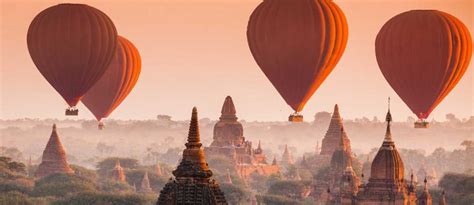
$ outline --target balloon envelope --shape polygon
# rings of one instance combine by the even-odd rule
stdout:
[[[118,40],[118,44],[113,59],[107,69],[107,70],[100,80],[86,93],[82,100],[83,104],[92,112],[99,122],[102,118],[108,117],[112,111],[118,107],[132,90],[138,80],[141,69],[141,59],[138,51],[132,43],[119,35]]]
[[[470,33],[462,22],[455,17],[444,12],[433,10],[413,10],[398,15],[389,20],[378,33],[375,44],[377,61],[381,71],[390,85],[419,119],[426,119],[433,110],[457,84],[467,69],[472,53],[472,43]]]
[[[306,103],[334,68],[341,57],[347,43],[348,31],[347,24],[344,14],[336,4],[329,0],[297,0],[287,1],[265,0],[255,9],[249,20],[247,34],[249,46],[254,58],[261,69],[287,103],[297,112],[301,111]]]
[[[40,72],[45,78],[64,99],[71,107],[76,105],[81,98],[99,79],[105,71],[113,56],[115,50],[117,39],[117,31],[112,21],[104,13],[97,9],[87,5],[81,4],[60,4],[48,8],[39,13],[33,20],[30,25],[28,30],[27,39],[28,50],[33,61]]]

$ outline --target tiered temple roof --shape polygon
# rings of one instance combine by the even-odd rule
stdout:
[[[416,193],[414,189],[411,189],[404,179],[404,165],[399,153],[392,138],[391,129],[392,116],[389,109],[386,117],[387,127],[385,137],[383,143],[373,161],[371,167],[371,175],[368,184],[362,186],[363,191],[360,191],[357,197],[359,205],[366,205],[375,203],[384,204],[408,204],[415,204],[416,198]]]
[[[279,167],[268,164],[260,141],[256,149],[252,149],[252,142],[246,140],[243,134],[243,127],[241,123],[237,121],[236,111],[233,100],[230,96],[227,96],[223,104],[221,111],[221,116],[214,127],[213,137],[213,141],[209,147],[205,147],[205,152],[208,157],[219,156],[223,156],[229,159],[235,166],[235,170],[240,177],[248,177],[250,174],[255,173],[267,175],[275,174],[279,172]]]
[[[158,200],[157,205],[193,204],[201,204],[216,205],[227,204],[223,193],[220,189],[219,185],[215,180],[211,178],[213,174],[207,164],[200,140],[199,128],[198,123],[197,109],[193,108],[189,131],[186,148],[183,152],[183,156],[181,161],[177,168],[173,173],[175,179],[168,182],[160,193]]]
[[[42,157],[42,161],[35,173],[35,177],[39,177],[39,178],[47,176],[51,174],[58,173],[62,173],[73,174],[74,172],[68,164],[65,150],[60,140],[59,136],[57,132],[56,124],[54,124],[52,129],[52,133],[43,153]]]
[[[337,104],[334,107],[334,111],[330,122],[329,127],[322,141],[321,151],[320,153],[321,155],[325,155],[332,156],[332,155],[337,149],[339,145],[341,133],[343,135],[344,139],[344,143],[348,150],[351,151],[350,142],[350,141],[348,137],[343,128],[343,125],[341,117],[339,112],[339,108]]]

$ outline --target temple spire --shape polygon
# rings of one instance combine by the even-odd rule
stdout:
[[[232,99],[231,96],[227,96],[225,99],[224,103],[222,107],[220,120],[237,120],[236,114],[236,110]]]
[[[447,205],[446,199],[445,196],[445,191],[443,190],[440,196],[439,203],[439,205]]]
[[[194,146],[199,145],[199,148],[201,144],[200,141],[200,136],[198,120],[197,112],[197,108],[195,107],[193,107],[189,130],[188,135],[188,142],[186,143],[186,147],[189,148],[189,146]]]
[[[75,173],[70,167],[67,161],[66,153],[64,148],[60,140],[59,136],[57,132],[56,124],[53,124],[52,129],[51,135],[45,148],[43,152],[42,159],[41,163],[36,171],[35,176],[38,177],[43,177],[55,173],[66,173],[70,174]]]
[[[163,174],[160,164],[161,163],[157,163],[155,168],[156,170],[156,175],[160,177],[164,175]]]
[[[278,165],[277,160],[275,155],[272,162],[272,165]]]
[[[124,182],[126,181],[126,176],[124,170],[121,166],[120,162],[117,158],[116,163],[112,171],[112,178],[117,181]]]
[[[231,184],[233,184],[229,169],[227,169],[226,178],[226,183]]]
[[[195,106],[192,111],[192,115],[189,129],[188,140],[186,144],[186,148],[183,152],[182,160],[180,162],[177,168],[172,174],[178,178],[194,178],[207,179],[212,176],[212,172],[209,170],[204,154],[200,140],[200,135],[199,131],[198,118],[197,108]]]
[[[390,96],[388,99],[388,111],[386,117],[387,126],[386,131],[385,137],[384,141],[388,142],[392,142],[393,141],[391,131],[391,126],[392,118],[390,110]]]
[[[142,180],[141,183],[140,190],[139,188],[138,192],[143,193],[149,193],[153,192],[150,186],[149,178],[148,175],[148,171],[146,171]]]

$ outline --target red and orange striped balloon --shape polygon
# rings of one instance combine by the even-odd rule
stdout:
[[[141,69],[141,60],[140,55],[136,47],[129,41],[123,37],[119,36],[116,52],[112,61],[108,67],[106,72],[102,77],[85,95],[82,100],[83,104],[92,112],[98,121],[109,116],[123,101],[128,95],[134,87],[138,80]]]

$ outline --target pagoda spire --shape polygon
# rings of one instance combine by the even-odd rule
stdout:
[[[233,184],[229,169],[227,169],[226,176],[226,183],[231,184]]]
[[[156,175],[160,177],[164,175],[163,174],[161,167],[159,163],[157,163],[155,168],[156,170]]]
[[[389,142],[393,142],[391,131],[391,127],[392,117],[390,111],[390,96],[388,99],[388,111],[386,117],[387,126],[386,131],[385,137],[384,141]]]
[[[53,124],[52,128],[52,132],[48,142],[43,153],[42,159],[41,163],[36,171],[35,176],[38,177],[43,177],[51,174],[58,173],[66,173],[70,174],[75,173],[70,167],[67,161],[66,153],[64,148],[60,140],[59,136],[57,132],[56,124]]]
[[[197,108],[195,106],[192,111],[192,115],[189,130],[188,137],[186,145],[185,143],[186,148],[183,152],[182,160],[175,171],[173,171],[173,175],[179,180],[182,178],[193,178],[208,179],[212,176],[212,172],[209,170],[207,162],[206,162],[204,153],[200,139]]]
[[[277,160],[275,155],[272,162],[272,165],[278,165]]]
[[[288,165],[293,164],[293,160],[289,151],[288,148],[287,144],[285,144],[285,148],[282,156],[282,164],[284,165]]]
[[[343,135],[344,139],[344,143],[346,144],[347,148],[349,151],[351,150],[350,145],[350,141],[348,137],[343,128],[344,128],[342,119],[340,113],[338,104],[334,105],[334,109],[328,129],[325,135],[322,140],[321,150],[319,154],[324,155],[332,156],[332,155],[338,148],[341,134]]]
[[[231,120],[235,121],[239,118],[236,117],[236,110],[231,96],[227,96],[222,107],[220,120]]]
[[[150,186],[149,178],[148,175],[148,171],[146,171],[142,180],[141,183],[140,190],[139,188],[138,192],[143,193],[149,193],[153,192]]]
[[[121,182],[125,182],[126,180],[126,176],[124,170],[121,166],[119,158],[118,160],[117,158],[116,163],[112,171],[112,177],[113,179]]]
[[[440,196],[439,203],[439,205],[447,205],[446,199],[445,196],[445,191],[443,190]]]

